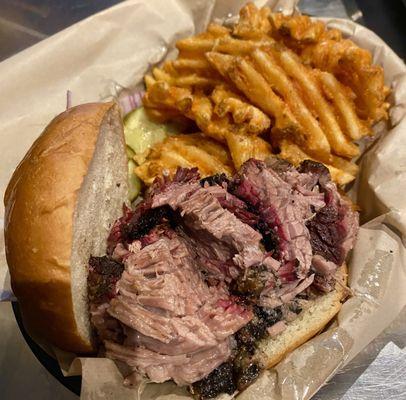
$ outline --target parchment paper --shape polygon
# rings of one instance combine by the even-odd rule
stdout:
[[[362,158],[360,175],[351,193],[361,207],[363,224],[349,264],[349,284],[354,293],[353,297],[345,303],[335,323],[326,331],[292,353],[275,368],[263,374],[257,382],[240,395],[240,399],[309,399],[336,370],[347,363],[392,321],[406,304],[406,264],[405,245],[406,223],[406,102],[406,70],[402,61],[372,32],[349,21],[329,19],[329,25],[338,27],[361,46],[373,52],[375,62],[384,66],[386,83],[393,87],[390,128],[381,124],[378,128],[380,139],[370,147]],[[0,64],[0,133],[0,139],[3,152],[0,162],[0,189],[2,194],[14,169],[32,143],[51,119],[66,107],[66,90],[72,90],[74,104],[108,99],[123,87],[137,86],[150,66],[164,58],[177,39],[202,30],[211,19],[229,17],[237,13],[244,1],[142,0],[130,0],[89,18],[47,39]],[[122,386],[122,377],[112,360],[87,358],[78,359],[71,365],[72,355],[55,350],[64,373],[82,373],[83,378],[81,399],[136,399],[138,392]],[[141,398],[173,400],[188,398],[186,391],[169,384],[148,386]],[[1,236],[0,273],[0,287],[5,291],[10,287],[4,253],[4,240]],[[282,6],[287,13],[294,10],[295,1],[275,2],[267,2],[279,10]],[[0,218],[4,213],[4,207],[0,206]],[[258,6],[268,3],[257,1]]]

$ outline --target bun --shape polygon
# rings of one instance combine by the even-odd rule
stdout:
[[[335,290],[311,300],[308,308],[301,312],[297,318],[290,323],[287,323],[287,328],[279,335],[273,339],[269,337],[260,342],[257,352],[256,358],[260,364],[269,369],[281,361],[285,356],[323,330],[326,326],[339,311],[347,293],[346,283],[347,279],[347,270],[345,264],[336,272],[336,285]]]
[[[101,255],[105,252],[107,235],[112,222],[120,216],[122,203],[127,196],[127,167],[122,124],[118,108],[114,103],[91,103],[72,108],[57,116],[34,143],[15,171],[5,192],[5,239],[6,255],[11,277],[12,288],[18,300],[24,323],[30,334],[44,339],[62,349],[78,353],[85,353],[93,350],[87,303],[87,265],[90,254]]]

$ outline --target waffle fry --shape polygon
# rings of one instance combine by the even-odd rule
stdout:
[[[266,35],[271,32],[271,24],[269,18],[271,14],[270,8],[266,7],[259,9],[252,3],[248,3],[247,5],[240,10],[240,16],[239,20],[236,24],[233,29],[233,34],[234,36],[246,39],[255,39],[262,38]]]
[[[331,150],[330,145],[323,131],[319,125],[316,119],[311,112],[306,106],[293,82],[287,76],[284,71],[277,63],[272,54],[256,50],[253,54],[253,59],[256,66],[263,74],[268,83],[283,97],[302,127],[301,132],[297,131],[296,140],[300,143],[305,142],[307,148],[315,152],[330,154]]]
[[[313,75],[309,71],[292,52],[285,50],[280,52],[280,62],[282,67],[290,77],[294,79],[301,88],[304,93],[304,99],[307,100],[308,106],[313,107],[313,112],[316,114],[322,125],[322,128],[326,135],[331,147],[336,154],[350,158],[359,155],[358,147],[349,140],[343,133],[333,112],[326,101],[321,94]]]
[[[226,136],[227,144],[232,157],[235,168],[238,169],[243,163],[251,158],[259,159],[260,160],[264,160],[272,154],[271,145],[261,138],[257,136],[242,134],[236,134],[228,133]]]
[[[236,124],[242,124],[247,123],[247,133],[258,134],[268,129],[270,125],[270,118],[260,110],[250,104],[245,102],[239,95],[223,86],[217,86],[211,94],[211,98],[215,105],[214,112],[220,117],[224,117],[229,113],[231,114],[233,119]]]
[[[356,46],[351,40],[340,40],[324,39],[316,44],[308,47],[302,51],[302,58],[305,62],[322,70],[330,72],[335,75],[341,83],[351,88],[356,95],[355,102],[357,115],[372,124],[383,119],[387,119],[389,104],[385,100],[389,93],[389,88],[384,85],[383,68],[372,64],[372,60],[369,52]]]
[[[271,14],[270,19],[273,29],[271,36],[280,41],[300,55],[305,63],[321,70],[332,73],[341,83],[350,88],[356,95],[355,102],[357,115],[372,124],[382,119],[388,119],[387,111],[390,105],[385,101],[390,89],[384,85],[384,76],[382,67],[373,65],[371,54],[366,50],[360,48],[350,40],[343,38],[341,32],[336,29],[327,30],[325,24],[319,21],[314,21],[306,16],[299,16],[287,17],[281,14]]]
[[[290,39],[292,40],[286,44],[290,44],[290,47],[296,46],[298,49],[303,44],[317,42],[325,31],[325,27],[324,23],[317,21],[313,22],[309,17],[304,15],[290,16],[286,16],[281,13],[270,14],[269,18],[272,28],[272,36],[276,37],[285,42]]]
[[[231,28],[212,23],[202,34],[177,41],[179,55],[176,60],[165,62],[161,68],[156,68],[145,79],[147,90],[143,103],[151,114],[162,120],[186,118],[193,121],[205,135],[228,146],[235,168],[250,157],[264,158],[274,149],[281,149],[279,156],[296,161],[310,158],[327,164],[333,177],[339,184],[345,184],[354,179],[358,167],[350,159],[359,155],[359,146],[355,142],[372,133],[371,124],[387,117],[388,104],[384,102],[389,90],[383,85],[383,73],[380,67],[372,65],[370,54],[342,36],[341,32],[335,29],[327,29],[324,23],[312,20],[306,16],[285,16],[281,14],[272,14],[269,8],[258,9],[254,4],[247,4],[240,12],[240,20]]]
[[[321,86],[325,95],[334,105],[340,118],[341,124],[346,132],[352,139],[356,140],[360,139],[364,136],[369,134],[373,131],[368,126],[365,121],[360,120],[357,116],[353,104],[353,102],[345,87],[337,81],[334,75],[324,72],[318,72],[317,76],[321,82]]]
[[[140,177],[145,184],[150,185],[156,177],[164,174],[172,176],[176,171],[178,167],[190,168],[194,167],[198,168],[202,177],[210,176],[216,173],[224,173],[230,176],[234,171],[233,165],[227,149],[217,142],[198,133],[196,134],[169,136],[165,141],[154,146],[149,153],[145,162],[135,168],[136,175]]]

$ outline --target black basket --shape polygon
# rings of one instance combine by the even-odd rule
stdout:
[[[35,356],[42,365],[48,372],[52,375],[64,386],[76,395],[80,396],[81,386],[81,377],[77,376],[67,377],[63,376],[58,363],[57,360],[48,355],[38,344],[36,344],[26,331],[23,325],[19,307],[17,302],[12,302],[12,307],[17,323],[22,334],[26,342]]]

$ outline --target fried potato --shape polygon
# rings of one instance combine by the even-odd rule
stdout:
[[[330,144],[334,152],[338,155],[350,158],[357,156],[360,153],[358,147],[347,138],[342,131],[334,114],[320,92],[314,77],[304,65],[300,61],[297,56],[288,50],[284,50],[279,53],[280,64],[286,72],[301,88],[304,92],[304,99],[318,118]]]
[[[206,70],[210,68],[210,64],[209,63],[205,58],[201,57],[197,57],[195,58],[180,58],[176,60],[172,61],[172,64],[175,69],[180,70]]]
[[[319,39],[325,30],[324,22],[318,21],[313,22],[309,17],[304,15],[286,16],[281,13],[273,13],[269,17],[273,30],[273,36],[278,35],[282,38],[293,38],[297,43],[295,44],[299,47],[301,43],[314,43]]]
[[[234,164],[235,168],[238,169],[243,163],[251,158],[255,158],[261,160],[265,159],[272,154],[272,150],[270,144],[261,138],[257,136],[242,134],[238,134],[228,133],[226,136],[227,144],[231,154]]]
[[[293,115],[285,102],[273,92],[272,88],[267,82],[261,74],[257,72],[250,62],[242,58],[238,57],[233,60],[232,66],[228,69],[228,76],[240,91],[255,105],[267,114],[275,117],[275,123],[274,127],[280,131],[288,133],[295,132],[298,128],[298,124],[296,119]]]
[[[295,135],[298,141],[303,143],[309,149],[318,153],[330,154],[331,150],[330,145],[323,131],[319,125],[316,119],[305,105],[295,85],[288,77],[284,71],[277,63],[273,55],[260,50],[255,50],[252,55],[255,65],[272,87],[282,96],[301,125],[302,129],[296,131]]]
[[[205,135],[193,144],[178,141],[169,145],[167,154],[147,160],[148,164],[140,166],[145,176],[152,176],[154,171],[163,171],[163,165],[171,166],[180,163],[187,167],[192,159],[196,161],[204,149],[204,140],[214,141],[227,145],[236,169],[250,157],[264,158],[271,153],[271,146],[281,148],[281,155],[292,162],[310,158],[326,164],[337,183],[344,184],[354,179],[358,168],[351,159],[359,154],[358,145],[354,142],[371,133],[371,125],[378,120],[387,118],[388,105],[385,101],[389,89],[384,85],[382,68],[373,65],[370,53],[344,38],[339,30],[326,28],[325,24],[300,15],[290,16],[272,14],[268,7],[260,9],[249,2],[240,12],[240,20],[231,28],[211,23],[206,31],[195,36],[177,41],[178,59],[168,61],[145,77],[146,90],[144,105],[151,116],[162,121],[187,119]],[[175,147],[191,146],[189,159]],[[258,136],[267,132],[266,141]]]
[[[241,92],[254,104],[267,114],[276,120],[272,132],[279,137],[294,136],[296,141],[301,144],[307,149],[318,154],[324,158],[332,152],[350,158],[358,154],[358,148],[345,136],[349,124],[349,135],[360,137],[366,133],[365,125],[355,115],[354,107],[349,95],[332,76],[322,76],[322,81],[326,80],[323,92],[319,86],[317,79],[312,75],[312,71],[301,64],[297,56],[289,51],[273,47],[266,50],[256,49],[248,59],[209,51],[206,56],[211,65],[222,75],[230,79]],[[336,98],[331,100],[331,94],[328,90],[332,85],[337,91]],[[330,104],[330,100],[335,104],[336,109]],[[326,99],[322,94],[329,94]]]
[[[216,41],[211,50],[212,51],[226,54],[237,55],[244,55],[248,54],[257,48],[265,48],[275,44],[275,41],[271,38],[264,38],[260,40],[256,41],[250,40],[241,40],[229,37],[225,37],[220,39]]]
[[[253,134],[258,134],[263,132],[270,127],[270,121],[269,117],[256,107],[248,103],[237,94],[224,86],[217,86],[211,94],[211,97],[215,105],[214,112],[220,117],[225,117],[229,112],[232,116],[234,123],[241,125],[245,123],[247,127],[246,132]]]
[[[271,12],[267,6],[259,10],[253,3],[249,3],[240,10],[240,16],[239,20],[236,24],[233,29],[233,35],[239,37],[246,39],[257,39],[263,37],[271,31],[271,25],[269,19]]]
[[[332,74],[324,72],[317,72],[317,76],[321,82],[321,86],[326,97],[334,104],[343,129],[352,139],[357,140],[371,133],[372,131],[368,126],[366,122],[359,119],[356,114],[353,101],[348,94],[348,90],[341,84],[337,80]]]
[[[233,165],[228,151],[220,144],[206,137],[199,133],[195,134],[169,136],[165,141],[154,146],[151,150],[145,162],[135,168],[135,173],[145,184],[150,185],[157,176],[164,175],[173,175],[178,167],[190,168],[197,167],[203,177],[212,175],[216,173],[224,173],[230,176],[234,171]]]
[[[164,123],[170,121],[175,121],[182,122],[185,126],[186,124],[182,114],[176,110],[172,110],[159,108],[145,108],[146,111],[149,117],[156,122],[160,123]]]
[[[207,138],[204,134],[200,133],[193,133],[195,134],[179,135],[176,139],[177,141],[185,145],[194,146],[198,147],[217,159],[223,164],[231,168],[233,164],[229,152],[225,146],[221,145],[216,141]]]
[[[327,29],[325,24],[320,21],[315,21],[306,16],[299,15],[295,16],[287,16],[277,13],[269,16],[272,27],[271,36],[278,41],[282,41],[285,45],[299,54],[306,64],[331,73],[336,77],[338,81],[352,89],[355,94],[356,113],[361,119],[368,120],[370,125],[382,119],[388,119],[387,111],[390,106],[385,100],[389,93],[389,88],[385,86],[384,81],[383,69],[379,66],[373,65],[370,52],[359,47],[349,39],[344,39],[341,32],[336,29]]]
[[[143,99],[144,105],[151,107],[158,106],[163,108],[167,108],[177,110],[177,103],[181,100],[192,96],[190,89],[171,86],[166,82],[159,81],[150,86]]]
[[[281,141],[279,146],[281,151],[278,155],[279,157],[288,161],[294,165],[297,166],[304,160],[308,159],[321,162],[318,160],[305,153],[301,148],[292,142],[285,139]],[[332,180],[339,185],[344,185],[354,180],[355,176],[343,170],[329,164],[324,163],[329,170],[331,175]]]
[[[380,66],[372,65],[372,58],[370,53],[366,50],[360,48],[348,39],[338,40],[326,39],[304,49],[302,56],[303,61],[324,71],[331,72],[343,84],[351,88],[356,95],[355,101],[357,114],[363,119],[368,120],[371,124],[383,119],[387,119],[389,105],[385,100],[389,93],[389,88],[385,86],[383,70]]]

